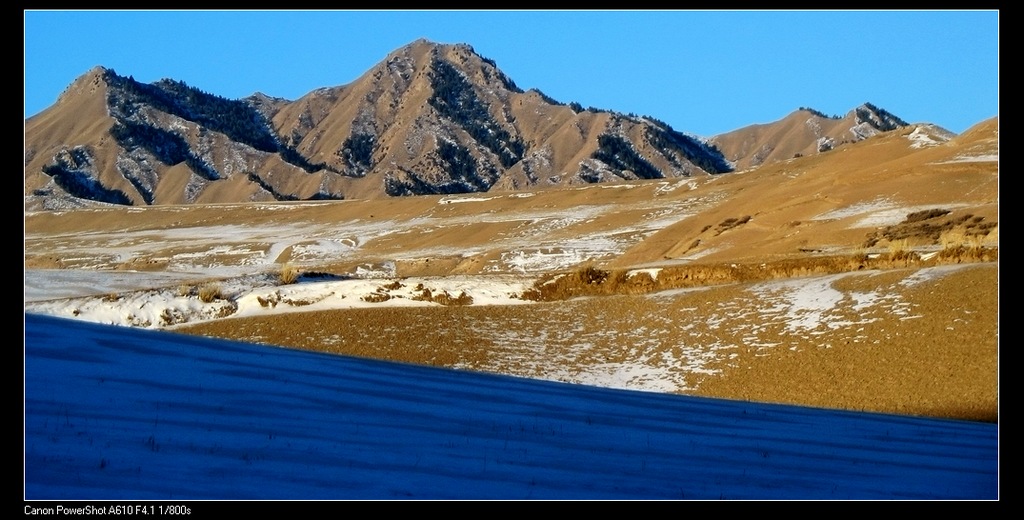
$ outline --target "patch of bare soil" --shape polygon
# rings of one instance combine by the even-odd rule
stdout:
[[[984,421],[998,421],[998,265],[991,263],[834,274],[797,279],[755,281],[636,294],[580,297],[534,305],[355,309],[220,320],[176,329],[182,332],[371,358],[581,383],[745,400]],[[802,305],[801,292],[833,297],[830,306]]]

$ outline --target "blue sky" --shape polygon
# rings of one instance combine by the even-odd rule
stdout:
[[[294,100],[319,87],[349,84],[397,48],[423,37],[439,43],[466,43],[498,65],[521,89],[536,88],[558,101],[655,117],[682,131],[708,137],[752,124],[774,122],[803,105],[836,116],[869,101],[908,121],[935,123],[957,133],[998,114],[999,12],[995,10],[961,11],[186,11],[56,11],[24,10],[25,117],[46,109],[73,80],[98,64],[147,83],[169,77],[217,95],[237,99],[258,92]]]

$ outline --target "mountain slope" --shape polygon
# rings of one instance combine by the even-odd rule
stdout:
[[[98,66],[73,83],[54,106],[26,121],[25,191],[30,207],[52,207],[67,196],[123,205],[357,198],[478,192],[536,186],[717,174],[732,169],[715,148],[655,120],[559,103],[534,90],[523,92],[489,60],[477,55],[469,45],[443,45],[419,40],[397,50],[350,85],[318,89],[293,102],[256,94],[243,100],[227,100],[170,79],[147,85]]]
[[[721,203],[700,213],[696,218],[683,219],[657,232],[616,260],[617,266],[700,258],[702,262],[762,261],[798,253],[805,255],[879,246],[870,239],[901,223],[914,211],[940,207],[952,212],[925,225],[951,224],[958,217],[998,222],[998,120],[994,118],[977,124],[959,137],[951,140],[947,131],[932,125],[910,125],[821,153],[768,164],[752,170],[716,178],[713,189]],[[910,239],[912,246],[938,245],[938,231]]]
[[[870,103],[866,103],[851,110],[844,116],[828,116],[810,108],[801,108],[776,122],[749,126],[710,138],[709,142],[721,150],[727,160],[731,161],[738,171],[799,156],[810,155],[830,150],[845,143],[856,142],[877,134],[909,125],[905,121]]]

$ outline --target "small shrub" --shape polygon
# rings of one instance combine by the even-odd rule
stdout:
[[[364,295],[361,299],[364,301],[371,303],[379,303],[387,301],[392,298],[388,293],[382,292],[375,292]]]
[[[416,301],[425,301],[429,302],[433,301],[433,297],[432,292],[429,288],[425,288],[422,284],[418,284],[416,290],[420,292],[411,298]]]
[[[966,244],[967,242],[967,236],[963,231],[957,230],[953,230],[943,233],[940,237],[940,243],[943,249],[953,249]]]
[[[539,289],[535,288],[528,288],[523,291],[520,297],[524,300],[531,301],[543,301],[543,295]]]
[[[282,300],[280,292],[276,292],[269,295],[265,298],[258,296],[256,298],[261,307],[267,307],[276,308],[276,305]]]
[[[203,285],[198,291],[198,296],[201,301],[205,303],[210,303],[215,300],[223,298],[221,290],[220,284],[211,282]]]
[[[721,234],[721,233],[733,228],[737,227],[746,223],[751,219],[751,215],[746,215],[738,218],[732,217],[726,219],[719,224],[717,228],[717,234]]]
[[[915,255],[913,251],[910,248],[908,241],[905,238],[900,240],[894,240],[889,242],[889,254],[888,259],[891,261],[909,261],[913,259]]]
[[[860,270],[865,269],[870,259],[865,249],[856,249],[850,256],[848,260],[848,266],[849,270]]]
[[[573,276],[579,283],[586,285],[598,285],[604,282],[608,277],[610,273],[606,271],[595,268],[591,266],[587,266],[575,272]]]
[[[997,222],[986,222],[972,226],[972,229],[975,230],[974,234],[986,234],[998,226]]]
[[[287,285],[293,284],[297,282],[299,277],[301,274],[298,268],[289,263],[283,265],[279,274],[280,283]]]
[[[947,209],[943,209],[935,208],[936,209],[931,209],[914,212],[907,214],[904,223],[910,223],[922,221],[946,215],[950,213],[951,211]]]
[[[442,305],[449,306],[460,306],[471,305],[474,299],[463,291],[458,297],[453,297],[446,291],[442,292],[444,293],[434,296],[433,301]]]
[[[939,259],[946,262],[960,263],[966,261],[987,261],[990,257],[994,256],[992,252],[986,249],[983,244],[985,239],[985,235],[964,231],[950,231],[942,235],[941,240],[942,249],[938,255]]]

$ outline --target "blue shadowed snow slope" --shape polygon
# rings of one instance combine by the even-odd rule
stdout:
[[[998,425],[992,424],[813,409],[589,387],[359,359],[38,316],[25,315],[25,499],[722,499],[998,499]]]

